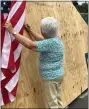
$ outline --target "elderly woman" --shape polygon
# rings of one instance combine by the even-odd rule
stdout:
[[[47,17],[41,20],[41,31],[42,35],[39,35],[31,30],[28,26],[25,26],[27,31],[31,34],[28,35],[32,35],[35,39],[37,41],[33,41],[21,35],[15,31],[14,30],[9,20],[5,24],[6,29],[22,44],[29,49],[34,50],[32,51],[40,52],[40,64],[39,68],[41,76],[44,82],[44,89],[43,93],[45,94],[45,100],[44,98],[46,105],[47,103],[47,107],[52,108],[62,108],[63,106],[63,104],[61,98],[61,83],[63,79],[64,73],[63,65],[64,47],[60,36],[58,36],[58,28],[59,26],[57,20],[52,17]]]

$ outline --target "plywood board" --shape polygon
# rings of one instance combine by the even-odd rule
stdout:
[[[85,90],[87,89],[88,85],[88,75],[86,62],[85,57],[85,53],[88,52],[88,27],[87,25],[80,15],[71,2],[27,2],[26,15],[26,22],[32,27],[34,31],[40,33],[40,22],[42,18],[49,16],[55,17],[57,19],[61,22],[61,26],[62,26],[61,30],[62,38],[65,48],[64,66],[65,72],[65,76],[62,85],[62,99],[65,107],[68,105]],[[16,100],[12,103],[9,104],[5,106],[2,107],[5,108],[40,108],[45,107],[44,103],[43,98],[44,95],[42,95],[43,89],[43,82],[40,76],[38,68],[39,62],[39,53],[33,52],[23,47],[22,54],[21,64],[20,77],[18,89],[17,96]],[[24,34],[27,37],[29,37],[27,33],[25,31]]]

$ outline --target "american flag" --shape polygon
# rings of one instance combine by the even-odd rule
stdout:
[[[8,31],[3,27],[6,21],[9,20],[11,21],[12,25],[13,26],[15,31],[21,33],[19,34],[23,34],[24,25],[25,17],[25,11],[26,1],[19,1],[17,0],[13,1],[15,0],[9,1],[4,1],[2,0],[1,3],[1,56],[0,60],[2,61],[1,65],[0,80],[1,85],[0,90],[0,106],[1,106],[14,101],[16,96],[17,86],[18,86],[19,74],[20,60],[21,56],[21,52],[22,46]]]

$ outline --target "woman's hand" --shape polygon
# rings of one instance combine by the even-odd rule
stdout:
[[[39,34],[34,32],[28,24],[23,25],[25,26],[25,30],[27,31],[29,35],[32,40],[34,39],[38,41],[44,39],[44,37],[43,36]],[[33,38],[32,39],[32,37],[33,37]]]
[[[25,26],[25,30],[29,33],[31,30],[30,26],[27,24],[23,25]]]
[[[10,21],[6,21],[6,22],[4,26],[11,34],[13,34],[14,30]]]

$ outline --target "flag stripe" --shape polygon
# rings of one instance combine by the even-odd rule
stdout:
[[[5,79],[6,78],[2,72],[1,70],[0,72],[0,81]]]
[[[4,103],[1,90],[0,88],[0,106],[4,105]],[[1,85],[0,87],[1,89]]]
[[[1,29],[1,51],[2,49],[4,40],[5,32],[5,28],[3,28],[6,17],[6,13],[5,15],[2,15],[1,18],[1,26],[2,24]],[[8,14],[7,13],[7,15],[8,15]]]
[[[16,94],[18,83],[17,84],[11,92],[11,93],[15,98]]]
[[[15,98],[12,94],[8,92],[8,95],[11,102],[12,102],[16,99]]]
[[[17,48],[14,52],[14,55],[15,63],[19,57],[21,53],[22,45],[20,43]]]
[[[8,63],[7,63],[9,60],[10,51],[11,45],[11,38],[9,33],[6,29],[5,32],[5,34],[3,47],[2,52],[2,66],[0,67],[5,68],[9,67],[8,66]],[[8,36],[8,37],[7,38],[7,36]]]

